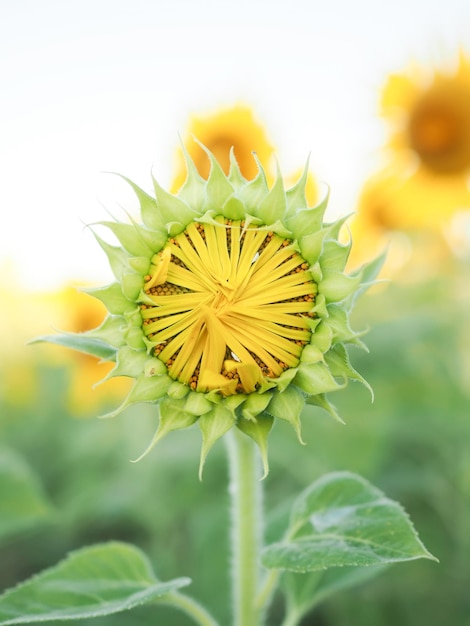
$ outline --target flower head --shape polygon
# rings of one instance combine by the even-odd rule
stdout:
[[[357,216],[352,225],[356,257],[362,253],[369,255],[373,246],[383,247],[383,240],[395,232],[405,233],[418,243],[419,248],[423,242],[428,258],[433,255],[437,260],[448,254],[448,246],[445,235],[455,214],[470,210],[470,189],[468,184],[470,168],[470,61],[461,52],[455,72],[434,71],[431,75],[423,68],[415,68],[407,74],[390,76],[383,91],[381,106],[382,114],[390,122],[391,132],[388,144],[387,165],[364,185],[359,201]]]
[[[188,176],[178,195],[169,194],[154,180],[154,198],[129,180],[140,202],[143,223],[104,222],[122,244],[115,247],[96,237],[109,259],[117,281],[103,288],[87,290],[104,303],[110,314],[99,328],[73,337],[73,345],[116,364],[110,376],[126,376],[135,379],[133,388],[115,415],[133,403],[148,402],[159,406],[160,423],[149,449],[167,433],[199,423],[203,438],[201,469],[210,447],[228,430],[235,426],[259,443],[266,469],[266,439],[276,417],[290,422],[300,439],[300,414],[305,403],[319,405],[338,417],[324,394],[344,387],[349,378],[365,382],[351,366],[346,349],[348,342],[362,345],[358,334],[350,328],[348,316],[357,293],[374,278],[377,264],[371,264],[348,276],[343,273],[351,244],[340,244],[337,239],[344,219],[331,223],[322,222],[328,199],[309,209],[305,197],[308,167],[294,186],[286,191],[280,172],[270,189],[261,164],[255,179],[247,180],[242,174],[232,151],[230,172],[226,175],[213,154],[205,151],[212,166],[207,181],[200,176],[191,158],[186,154]]]

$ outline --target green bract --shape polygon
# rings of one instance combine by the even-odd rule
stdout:
[[[210,151],[211,170],[208,180],[202,179],[187,154],[187,179],[177,196],[168,193],[153,179],[155,198],[127,179],[139,199],[142,223],[103,222],[122,244],[115,247],[95,236],[108,257],[116,282],[104,287],[87,291],[105,304],[110,314],[100,327],[84,334],[61,336],[59,342],[116,363],[111,375],[133,377],[136,382],[122,405],[108,416],[114,416],[133,403],[148,402],[158,407],[160,419],[158,429],[146,452],[167,433],[198,423],[202,432],[201,470],[210,447],[234,425],[258,444],[267,471],[266,441],[276,417],[290,423],[301,441],[300,415],[305,404],[316,404],[338,417],[325,395],[345,386],[350,378],[367,384],[350,364],[346,344],[364,345],[349,325],[349,313],[356,297],[374,278],[380,266],[380,259],[347,276],[344,272],[351,244],[341,244],[338,239],[345,217],[329,224],[323,221],[328,198],[310,209],[305,197],[307,166],[297,183],[286,191],[280,172],[270,190],[261,164],[255,179],[248,181],[242,176],[232,153],[230,173],[226,176]]]

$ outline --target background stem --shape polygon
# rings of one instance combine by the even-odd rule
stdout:
[[[261,469],[257,452],[254,442],[234,427],[226,437],[228,448],[230,475],[229,493],[232,501],[232,594],[234,617],[234,626],[260,626],[260,611],[256,604],[256,599],[259,589],[260,567],[260,552],[262,536],[262,506]]]

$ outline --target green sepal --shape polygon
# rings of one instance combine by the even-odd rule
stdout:
[[[236,196],[232,195],[227,200],[223,206],[222,213],[226,218],[234,220],[242,220],[246,214],[246,210],[244,205],[242,201]]]
[[[354,369],[350,362],[348,353],[344,345],[339,343],[325,354],[325,361],[334,377],[346,377],[350,379],[361,383],[370,393],[372,403],[374,400],[374,393],[372,388],[368,382]]]
[[[314,265],[319,259],[322,252],[324,240],[329,233],[327,227],[306,235],[301,238],[299,243],[302,257],[311,265]]]
[[[134,224],[130,224],[119,222],[103,221],[98,223],[107,227],[116,237],[124,248],[130,255],[140,257],[150,256],[155,252],[154,248],[149,246],[141,235],[142,228]]]
[[[242,174],[237,160],[234,153],[234,148],[233,145],[230,149],[229,159],[230,163],[228,178],[230,182],[234,188],[238,188],[242,186],[247,182],[245,178]]]
[[[316,363],[324,360],[324,352],[317,346],[312,344],[308,344],[303,348],[302,353],[300,359],[302,363]]]
[[[323,249],[320,258],[320,262],[323,272],[326,274],[331,271],[338,272],[343,272],[349,256],[351,248],[351,241],[347,244],[342,244],[335,240],[331,239],[328,239],[323,242]]]
[[[387,249],[380,253],[376,258],[360,267],[360,268],[351,274],[354,276],[360,276],[361,283],[356,293],[352,294],[352,303],[366,290],[371,286],[377,283],[387,281],[376,280],[377,277],[385,261],[387,253]]]
[[[222,399],[225,409],[226,407],[232,414],[234,421],[237,417],[237,411],[240,406],[245,400],[247,396],[243,394],[235,394]],[[215,392],[214,397],[210,391],[207,395],[209,399],[213,402],[216,398],[218,399],[222,398],[219,392]]]
[[[116,365],[99,384],[103,383],[111,378],[121,376],[137,378],[143,373],[146,377],[164,375],[167,371],[166,366],[158,359],[151,357],[143,350],[137,350],[129,346],[124,346],[116,353]]]
[[[62,333],[55,335],[40,336],[29,342],[30,344],[39,343],[50,343],[73,349],[82,353],[94,356],[104,361],[114,361],[116,357],[116,348],[107,344],[99,339],[88,336],[86,333]]]
[[[301,174],[301,175],[295,184],[290,188],[286,190],[286,195],[287,207],[286,211],[287,215],[295,214],[298,209],[303,207],[307,207],[307,200],[305,191],[308,179],[310,155]]]
[[[128,260],[129,256],[123,248],[109,244],[100,237],[91,229],[92,232],[96,240],[107,256],[111,269],[116,279],[120,281],[123,273],[128,267]]]
[[[136,463],[143,459],[154,447],[159,441],[172,431],[188,428],[194,424],[198,418],[194,415],[189,413],[184,410],[185,398],[176,399],[167,397],[162,400],[159,405],[159,424],[157,430],[148,446],[140,456],[131,462]]]
[[[173,236],[184,230],[185,227],[199,215],[198,211],[193,209],[184,201],[163,189],[152,175],[152,178],[155,192],[157,208],[168,232]]]
[[[206,198],[204,206],[205,210],[216,210],[223,206],[226,202],[233,194],[234,190],[233,187],[223,171],[220,165],[214,156],[203,144],[199,144],[206,153],[210,161],[211,166],[206,188]]]
[[[300,415],[305,404],[304,395],[294,387],[290,386],[282,392],[277,390],[272,393],[271,401],[266,410],[271,415],[276,418],[282,419],[288,422],[293,428],[301,444],[305,445],[301,435],[301,424]]]
[[[282,219],[284,217],[286,210],[286,195],[282,175],[278,166],[277,171],[277,176],[273,186],[257,208],[255,215],[260,218],[264,224],[271,224]]]
[[[125,321],[123,317],[119,315],[108,315],[104,320],[100,326],[94,329],[82,333],[88,337],[98,339],[116,348],[119,348],[125,344],[123,333],[123,329],[125,328]]]
[[[344,420],[340,417],[337,411],[335,406],[330,402],[324,394],[315,394],[317,395],[307,396],[305,400],[306,405],[312,405],[317,406],[325,410],[329,415],[342,424],[345,424]]]
[[[333,331],[329,324],[329,319],[327,320],[323,320],[318,324],[313,332],[310,343],[310,345],[320,350],[322,354],[329,350],[333,341]],[[304,351],[310,346],[305,346],[301,356],[301,361],[313,363],[317,361],[308,360],[311,353],[307,350],[304,358]],[[314,350],[311,354],[315,355]]]
[[[340,389],[345,387],[347,383],[347,378],[342,384],[337,382],[329,370],[327,366],[322,363],[306,364],[300,363],[298,370],[293,382],[298,387],[310,395],[315,395],[321,393],[326,393]]]
[[[143,276],[147,275],[149,271],[151,263],[149,258],[145,257],[129,257],[128,263],[131,269]]]
[[[139,201],[141,214],[143,222],[150,229],[156,231],[165,232],[165,222],[162,218],[157,209],[157,204],[155,198],[152,197],[131,180],[125,176],[117,174],[130,185],[134,191]]]
[[[144,280],[142,275],[132,272],[127,271],[123,273],[122,277],[121,282],[122,291],[126,298],[136,301],[144,284]]]
[[[144,334],[142,328],[129,327],[124,330],[124,336],[128,345],[132,348],[138,350],[146,348],[146,344],[144,340]]]
[[[252,393],[247,395],[245,400],[241,407],[242,416],[245,420],[252,421],[256,421],[257,416],[264,411],[268,405],[270,401],[271,397],[271,393]]]
[[[210,450],[217,440],[232,428],[236,420],[232,412],[222,403],[214,405],[213,409],[206,413],[199,418],[198,423],[202,433],[202,443],[199,470],[199,479],[202,480],[202,473],[207,456]]]
[[[184,406],[184,410],[189,413],[197,417],[201,416],[213,409],[214,404],[209,401],[204,393],[194,391],[190,391],[186,398],[186,401]]]
[[[160,376],[166,374],[167,374],[167,368],[165,364],[159,359],[155,357],[149,357],[147,353],[145,353],[147,357],[146,361],[144,363],[144,375],[148,377],[156,376]]]
[[[276,386],[279,391],[283,391],[288,388],[288,387],[294,379],[297,372],[297,368],[293,368],[291,367],[281,373],[281,374],[276,380]]]
[[[101,416],[103,419],[115,417],[131,405],[143,402],[156,402],[166,395],[168,389],[171,383],[171,378],[166,375],[148,377],[143,374],[136,379],[130,392],[121,405],[113,411]]]
[[[170,377],[166,375],[156,376],[147,376],[144,374],[138,377],[126,400],[128,404],[140,402],[153,402],[158,400],[166,394],[171,381]]]
[[[180,199],[189,205],[199,213],[203,213],[204,209],[206,194],[206,182],[200,175],[183,142],[181,142],[181,147],[185,162],[187,172],[187,176],[185,181],[177,194]]]
[[[167,235],[165,230],[155,230],[146,228],[142,225],[138,223],[130,216],[129,217],[132,224],[137,230],[138,233],[147,246],[151,251],[151,253],[155,254],[163,248],[167,241]]]
[[[349,313],[341,306],[334,304],[330,304],[328,307],[328,318],[326,322],[333,334],[332,343],[341,342],[352,343],[357,346],[367,350],[367,348],[359,338],[367,332],[363,331],[358,332],[351,329],[349,317]]]
[[[149,356],[145,352],[136,350],[128,346],[124,346],[117,351],[116,360],[116,365],[110,373],[107,378],[118,376],[123,376],[135,378],[141,376],[144,372],[145,363],[149,360]]]
[[[353,294],[358,288],[361,282],[361,276],[347,276],[341,272],[334,272],[332,271],[325,274],[318,285],[319,293],[322,293],[325,297],[327,303],[336,302],[341,302]]]
[[[174,380],[171,384],[168,390],[168,396],[174,399],[180,399],[185,398],[188,394],[190,390],[189,386],[182,383],[178,381]]]
[[[99,288],[87,288],[80,290],[100,300],[106,307],[111,314],[118,315],[124,315],[124,313],[132,312],[137,309],[137,305],[125,297],[122,291],[120,283],[112,283],[112,284]]]
[[[275,419],[270,415],[266,413],[261,413],[256,418],[256,420],[239,419],[236,424],[238,429],[255,441],[260,451],[264,472],[262,478],[263,479],[269,474],[268,452],[268,446],[267,442],[268,436],[272,428]]]
[[[323,200],[315,206],[311,208],[299,208],[295,211],[291,212],[286,218],[286,225],[292,232],[297,239],[314,232],[316,232],[322,228],[323,218],[329,199],[329,188]]]
[[[326,300],[324,294],[318,293],[315,297],[315,304],[311,310],[319,316],[317,317],[323,318],[328,317],[328,312]]]
[[[236,194],[244,204],[246,208],[246,213],[253,215],[255,215],[258,206],[269,192],[269,187],[268,187],[264,171],[257,160],[258,164],[258,172],[256,177],[237,190]]]

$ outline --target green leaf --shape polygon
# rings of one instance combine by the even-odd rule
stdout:
[[[421,542],[406,513],[399,504],[389,499],[378,489],[359,476],[346,472],[337,472],[322,477],[301,494],[294,504],[288,536],[285,540],[267,547],[262,555],[265,567],[296,572],[309,572],[333,567],[378,565],[424,558],[434,559]]]
[[[106,361],[115,360],[116,348],[110,346],[99,339],[88,336],[84,333],[63,333],[63,334],[40,336],[31,341],[32,344],[45,342],[63,346],[87,354],[91,355]]]
[[[365,582],[382,573],[389,566],[385,565],[378,565],[367,567],[343,567],[301,574],[285,571],[280,582],[286,596],[286,612],[292,623],[296,623],[322,601],[337,592]]]
[[[0,596],[0,626],[38,622],[105,616],[126,610],[153,600],[189,584],[191,579],[180,578],[165,582],[158,582],[146,556],[134,546],[118,542],[110,542],[89,547],[73,552],[65,559],[55,566],[44,571]]]
[[[52,511],[39,482],[33,472],[17,454],[9,450],[1,449],[0,457],[0,539],[16,534],[34,527],[47,520]]]

